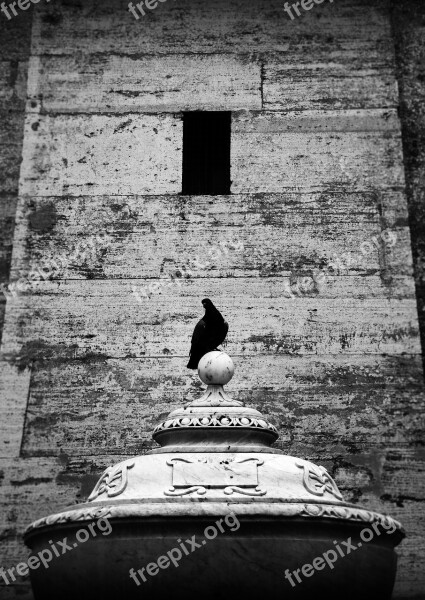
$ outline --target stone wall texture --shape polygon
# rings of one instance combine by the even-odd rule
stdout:
[[[26,524],[66,505],[85,500],[104,467],[152,447],[151,432],[160,417],[200,394],[201,384],[185,367],[193,326],[202,313],[201,298],[211,297],[231,324],[226,349],[236,364],[236,375],[228,387],[235,397],[262,411],[280,430],[279,449],[323,465],[332,473],[347,500],[392,515],[404,524],[408,536],[399,549],[399,567],[394,599],[425,599],[424,385],[421,340],[425,341],[424,268],[425,91],[424,58],[425,11],[418,0],[338,0],[325,2],[291,22],[279,0],[169,0],[136,21],[123,0],[50,1],[8,21],[1,17],[0,103],[1,223],[6,233],[1,256],[3,281],[22,282],[7,300],[0,367],[0,566],[12,567],[28,556],[21,537]],[[182,196],[182,112],[190,110],[232,110],[231,196]],[[31,600],[28,579],[21,578],[12,586],[0,585],[0,598]],[[329,275],[327,282],[310,278],[322,270]],[[349,263],[347,270],[334,267],[339,258]]]

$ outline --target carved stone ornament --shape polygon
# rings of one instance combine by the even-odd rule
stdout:
[[[111,517],[111,511],[110,507],[95,506],[97,507],[79,509],[77,508],[42,518],[34,522],[26,529],[25,533],[28,533],[34,529],[42,528],[48,526],[59,524],[84,521],[91,521],[103,518],[107,518]]]
[[[190,403],[190,406],[243,406],[242,402],[232,399],[224,390],[223,385],[208,385],[207,389],[203,395],[198,399]]]
[[[390,516],[347,505],[333,505],[309,503],[285,503],[278,506],[275,514],[284,517],[294,517],[301,516],[307,518],[321,518],[321,517],[367,523],[377,523],[387,528],[393,528],[403,532],[402,524]],[[33,522],[24,533],[28,533],[33,530],[57,524],[97,520],[101,518],[118,518],[126,516],[140,517],[145,515],[146,510],[144,505],[130,503],[124,508],[118,505],[105,507],[97,506],[81,509],[77,508],[46,517]],[[238,510],[239,514],[250,514],[255,512],[255,505],[249,504],[243,509]],[[156,514],[161,515],[161,507],[166,515],[167,509],[167,504],[159,504]],[[194,505],[190,511],[188,506],[184,510],[185,514],[190,513],[195,513],[196,509]],[[197,491],[192,489],[190,493]],[[194,488],[203,486],[193,486]],[[148,514],[152,514],[151,509]]]
[[[221,488],[227,496],[236,493],[251,496],[262,496],[267,493],[258,486],[258,467],[265,462],[257,458],[233,459],[217,461],[213,459],[209,460],[205,458],[194,460],[177,457],[166,462],[172,469],[172,486],[164,494],[168,496],[181,496],[190,494],[205,495],[208,489]]]
[[[89,502],[97,499],[99,495],[106,494],[110,498],[118,496],[125,491],[128,481],[128,470],[134,467],[134,461],[133,461],[122,466],[114,467],[109,467],[105,470],[88,499]]]
[[[311,463],[306,463],[296,462],[296,466],[303,469],[303,483],[307,491],[312,494],[318,496],[322,496],[326,493],[330,494],[339,500],[343,499],[335,482],[323,466],[317,466]]]
[[[183,428],[228,427],[242,428],[245,427],[255,427],[269,430],[277,433],[277,429],[269,422],[264,419],[258,418],[243,414],[238,416],[233,416],[229,414],[221,414],[220,417],[211,414],[197,417],[190,417],[186,415],[179,415],[179,417],[168,419],[155,427],[154,433],[165,429],[178,428]]]

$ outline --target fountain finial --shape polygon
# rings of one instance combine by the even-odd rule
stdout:
[[[230,356],[221,351],[213,351],[204,355],[201,359],[198,365],[198,374],[202,382],[208,386],[202,397],[190,403],[189,406],[243,406],[243,403],[232,399],[224,390],[223,386],[231,380],[234,374],[234,364]]]
[[[234,374],[234,364],[230,356],[221,351],[213,351],[204,355],[201,359],[198,365],[198,374],[202,382],[208,385],[214,384],[217,385],[225,385],[231,380]]]

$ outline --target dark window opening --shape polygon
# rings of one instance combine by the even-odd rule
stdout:
[[[188,112],[183,114],[183,172],[182,195],[230,195],[230,157],[231,135],[231,112]]]

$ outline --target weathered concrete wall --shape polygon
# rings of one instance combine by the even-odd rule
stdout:
[[[392,21],[394,33],[396,53],[397,74],[400,90],[400,115],[402,126],[406,185],[409,213],[409,221],[411,233],[419,320],[421,332],[422,345],[425,349],[425,72],[425,4],[419,0],[403,0],[403,2],[392,2]]]
[[[388,1],[345,0],[322,4],[292,23],[283,11],[281,0],[170,0],[138,22],[125,10],[127,2],[91,2],[83,6],[57,1],[37,8],[28,78],[28,99],[12,270],[13,280],[33,274],[35,264],[51,272],[47,280],[25,289],[8,303],[3,345],[0,418],[4,423],[0,448],[0,492],[5,507],[0,516],[4,551],[0,564],[10,567],[26,554],[19,537],[25,525],[49,511],[86,497],[98,474],[107,465],[153,446],[149,434],[160,416],[199,393],[201,386],[185,368],[192,327],[201,314],[200,297],[211,296],[231,323],[227,349],[236,362],[237,374],[229,386],[236,397],[268,414],[280,430],[279,448],[329,467],[347,499],[393,515],[404,523],[409,537],[401,546],[396,599],[421,597],[425,582],[420,556],[424,554],[422,452],[423,375],[407,208],[392,31]],[[182,133],[181,110],[232,110],[232,196],[181,197]],[[288,286],[316,270],[330,272],[328,284],[316,283],[291,299]],[[352,260],[346,271],[328,270],[331,261],[344,255]],[[142,293],[151,284],[161,284],[149,299],[138,302],[132,290]],[[394,245],[378,242],[382,232],[389,229],[397,237]],[[378,241],[364,258],[359,249],[375,237]],[[186,266],[192,274],[169,279]],[[12,598],[16,591],[2,586],[0,593]]]
[[[9,22],[1,16],[0,23],[0,212],[0,286],[7,285],[9,278],[18,190],[24,130],[26,85],[31,36],[31,15],[25,14],[19,21]],[[8,476],[14,481],[16,473],[15,466],[19,469],[20,461],[5,459],[7,452],[2,448],[0,455],[0,542],[1,552],[0,565],[12,565],[14,556],[25,554],[21,539],[22,527],[17,524],[20,501],[20,486],[8,482]],[[8,441],[21,438],[24,410],[16,411],[16,400],[29,393],[26,379],[21,387],[14,368],[2,362],[0,368],[0,421],[1,437]],[[12,593],[0,584],[0,597],[13,597],[28,589],[28,584],[20,581]],[[6,301],[4,294],[0,292],[0,340],[2,335]]]
[[[12,244],[14,228],[14,221],[17,202],[20,166],[21,162],[25,112],[26,80],[30,50],[31,28],[31,16],[25,14],[19,22],[8,22],[3,17],[0,20],[0,168],[0,287],[8,283],[12,249]],[[0,341],[3,327],[5,304],[5,295],[0,292]]]

